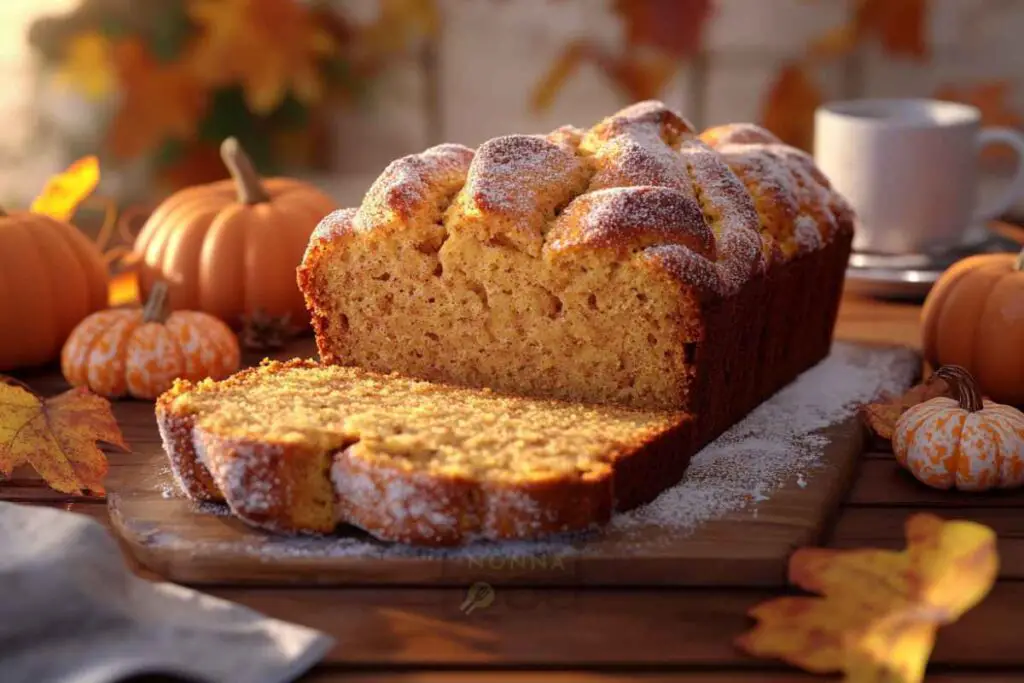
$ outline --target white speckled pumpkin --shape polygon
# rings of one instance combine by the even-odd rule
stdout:
[[[1014,408],[982,399],[973,377],[960,366],[943,366],[934,373],[949,384],[957,398],[939,397],[915,405],[904,413],[897,422],[892,441],[895,456],[900,465],[907,469],[920,481],[934,488],[973,491],[1018,487],[1024,484],[1024,413]]]
[[[214,316],[198,311],[169,311],[167,305],[167,286],[159,282],[153,289],[144,308],[104,310],[87,317],[73,330],[62,350],[61,364],[64,377],[73,386],[85,386],[95,393],[112,398],[128,395],[142,399],[154,399],[169,388],[176,377],[197,381],[207,378],[223,379],[237,370],[240,363],[240,350],[237,338],[224,323]]]

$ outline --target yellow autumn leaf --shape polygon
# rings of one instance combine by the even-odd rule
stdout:
[[[93,192],[100,180],[99,160],[94,156],[87,156],[75,162],[63,172],[49,179],[43,191],[33,202],[30,208],[32,212],[44,214],[63,221],[70,220],[79,204]]]
[[[0,478],[10,476],[17,467],[27,464],[34,468],[54,490],[69,494],[80,494],[84,491],[104,494],[103,480],[108,470],[108,460],[95,443],[100,441],[128,449],[107,400],[81,388],[75,388],[54,397],[43,399],[22,386],[0,379]]]
[[[96,31],[90,31],[73,36],[67,43],[62,61],[56,68],[55,77],[56,82],[81,93],[91,100],[100,100],[114,91],[117,85],[117,80],[112,53],[112,45],[107,37]]]
[[[312,12],[305,4],[291,0],[190,0],[187,4],[188,15],[199,27],[199,37],[190,58],[195,74],[212,85],[241,84],[247,105],[255,113],[268,114],[278,107],[290,91],[304,103],[315,103],[321,99],[325,88],[319,60],[333,53],[336,47],[333,37],[318,25]]]
[[[931,514],[915,514],[906,523],[908,545],[905,551],[800,549],[792,556],[789,568],[790,583],[824,597],[787,597],[770,600],[755,607],[750,614],[760,623],[738,639],[737,644],[753,656],[778,658],[813,673],[845,672],[848,683],[878,683],[884,681],[915,683],[922,681],[938,627],[954,622],[986,596],[999,573],[995,534],[989,527],[968,521],[945,521]]]

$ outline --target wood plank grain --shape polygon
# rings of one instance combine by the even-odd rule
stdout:
[[[916,349],[920,349],[920,306],[912,303],[888,302],[869,298],[846,292],[841,302],[835,333],[837,339],[862,342],[874,342],[904,345]]]
[[[365,554],[311,551],[311,543],[303,543],[303,552],[267,553],[266,536],[231,519],[197,512],[188,502],[167,495],[173,489],[150,402],[126,400],[114,402],[114,411],[133,450],[128,453],[111,452],[107,484],[114,526],[133,550],[135,557],[158,573],[176,581],[197,584],[232,582],[338,584],[462,584],[480,580],[498,584],[613,585],[784,585],[786,561],[792,549],[818,542],[848,487],[861,449],[862,429],[853,421],[830,428],[822,468],[789,482],[766,501],[703,524],[695,533],[653,525],[637,530],[609,530],[595,537],[575,540],[516,562],[500,555],[482,563],[471,558],[443,559],[417,557],[383,558]],[[66,504],[68,499],[26,479],[11,491],[10,499]],[[51,374],[23,378],[44,393],[63,391],[65,383]],[[863,361],[874,363],[882,353],[907,359],[905,351],[894,351],[892,345],[872,345]],[[278,356],[311,355],[316,351],[307,338]]]
[[[734,639],[753,625],[746,614],[752,606],[778,593],[752,589],[596,590],[497,588],[492,606],[465,614],[460,609],[464,591],[439,589],[249,589],[234,587],[210,589],[211,593],[248,606],[269,615],[322,630],[338,639],[325,662],[350,666],[411,667],[478,667],[482,666],[575,668],[664,666],[738,667],[763,668],[776,665],[747,656],[732,645]],[[1024,667],[1024,654],[1018,628],[1020,605],[1024,604],[1024,582],[999,583],[985,600],[956,623],[940,630],[932,661],[937,665],[992,667]]]
[[[997,545],[1000,558],[999,579],[1024,580],[1024,516],[1018,508],[964,507],[922,508],[846,507],[837,522],[828,541],[828,546],[839,548],[874,547],[889,549],[905,548],[904,523],[909,516],[918,512],[928,512],[946,519],[964,519],[987,525],[997,533]]]
[[[163,453],[153,453],[150,464],[127,464],[111,472],[109,504],[114,527],[140,562],[172,580],[197,585],[216,583],[349,585],[383,584],[462,585],[480,580],[499,585],[784,585],[786,561],[794,548],[818,542],[847,489],[860,453],[861,429],[850,420],[827,430],[828,445],[822,459],[822,467],[804,478],[796,477],[755,507],[732,512],[702,525],[694,532],[652,526],[639,529],[610,529],[517,559],[495,553],[484,556],[384,556],[338,551],[339,538],[303,540],[302,545],[272,539],[232,518],[201,513],[187,501],[161,494],[171,485]],[[341,531],[342,538],[366,538],[355,533]]]
[[[897,506],[946,508],[989,507],[1024,508],[1024,489],[1007,490],[976,493],[936,490],[921,483],[905,470],[890,455],[886,458],[874,458],[863,461],[860,466],[858,475],[845,502],[853,506]]]

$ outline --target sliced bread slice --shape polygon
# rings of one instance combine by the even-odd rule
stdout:
[[[453,387],[353,368],[298,361],[269,361],[221,381],[179,382],[157,401],[157,422],[178,483],[191,499],[225,501],[236,516],[250,524],[280,532],[332,532],[339,523],[349,523],[382,540],[428,545],[453,545],[477,539],[524,539],[590,528],[607,523],[614,509],[627,509],[650,500],[682,477],[693,449],[689,416],[680,413],[641,411],[623,407],[583,405],[500,395],[491,391]]]

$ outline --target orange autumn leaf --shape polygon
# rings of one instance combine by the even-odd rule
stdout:
[[[811,57],[826,58],[836,58],[848,56],[861,44],[870,38],[877,38],[882,48],[890,54],[922,59],[928,57],[929,49],[927,32],[930,0],[856,0],[851,18],[847,23],[836,27],[810,45],[808,52]]]
[[[63,221],[70,220],[79,204],[91,194],[98,184],[100,179],[99,162],[95,156],[87,156],[75,162],[64,171],[49,179],[41,194],[34,200],[30,208],[32,212],[44,214]]]
[[[704,30],[715,9],[714,0],[614,0],[613,11],[621,17],[625,25],[625,38],[629,45],[653,47],[673,57],[685,59],[698,53],[703,45]]]
[[[803,68],[797,64],[789,64],[782,69],[769,89],[762,110],[762,124],[785,142],[805,150],[810,150],[813,142],[814,112],[824,99],[822,93]]]
[[[596,45],[581,41],[570,44],[556,60],[535,87],[531,96],[531,105],[535,111],[542,111],[550,107],[558,92],[573,73],[583,64],[592,64],[616,86],[630,102],[657,98],[678,68],[678,61],[664,54],[653,53],[641,54],[614,54]]]
[[[882,396],[878,400],[861,407],[860,414],[868,428],[878,437],[887,441],[891,440],[897,422],[904,412],[915,405],[934,398],[945,396],[951,396],[949,386],[943,379],[932,376],[923,383],[913,386],[900,396]]]
[[[927,58],[929,51],[927,32],[930,0],[858,0],[854,18],[854,24],[861,35],[874,34],[884,49],[891,54],[919,58]]]
[[[1010,84],[1005,81],[987,81],[971,85],[959,87],[953,86],[945,86],[938,89],[934,96],[939,99],[963,103],[977,107],[981,113],[982,125],[994,127],[1003,126],[1017,129],[1024,127],[1024,116],[1012,106],[1010,100],[1013,95]],[[992,160],[1011,160],[1016,158],[1016,152],[1001,145],[991,145],[984,148],[982,158]]]
[[[73,389],[45,400],[12,381],[0,381],[0,477],[10,477],[14,470],[21,465],[29,465],[56,491],[68,494],[81,494],[86,491],[96,494],[104,494],[103,482],[108,470],[108,460],[95,443],[100,441],[128,449],[107,401],[83,388]]]
[[[778,659],[816,674],[843,672],[848,683],[895,681],[914,683],[922,681],[938,627],[952,623],[984,599],[999,574],[996,535],[989,527],[969,521],[946,521],[929,514],[915,514],[906,521],[907,547],[904,551],[804,549],[796,550],[789,563],[789,582],[823,597],[782,597],[759,604],[748,613],[759,623],[736,641],[738,646],[753,656]]]
[[[605,46],[586,40],[577,40],[566,46],[534,87],[530,100],[534,111],[543,111],[550,107],[558,93],[583,64],[588,63],[594,66],[632,101],[657,98],[676,73],[681,61],[698,54],[702,49],[705,29],[714,12],[714,0],[615,0],[612,9],[622,21],[625,35],[625,46],[614,53]]]
[[[1003,126],[1017,128],[1024,126],[1024,118],[1019,111],[1014,109],[1009,101],[1013,94],[1009,83],[1005,81],[989,81],[962,87],[945,86],[938,89],[935,94],[937,98],[976,106],[981,111],[982,123],[986,126]]]
[[[193,70],[212,85],[241,84],[248,107],[256,114],[268,114],[278,107],[290,91],[302,102],[310,104],[321,100],[325,89],[319,61],[333,52],[337,48],[330,33],[317,24],[313,11],[303,3],[286,0],[190,0],[187,5],[189,16],[201,30],[191,61]]]
[[[115,61],[124,92],[124,97],[111,125],[110,144],[114,153],[123,159],[131,159],[147,152],[168,139],[189,140],[194,137],[207,104],[207,94],[185,63],[160,64],[139,39],[129,39],[115,46]]]

